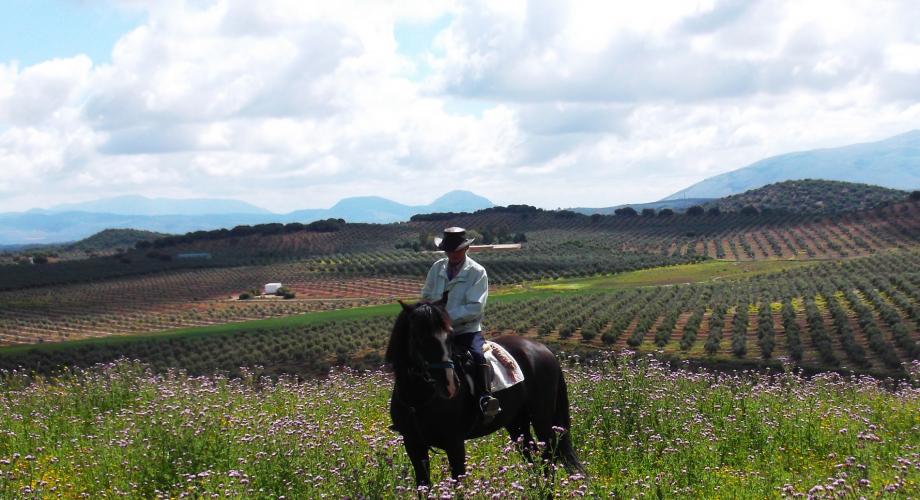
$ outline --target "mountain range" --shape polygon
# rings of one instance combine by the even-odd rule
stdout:
[[[280,214],[238,200],[146,198],[141,196],[123,196],[81,203],[67,204],[25,212],[0,214],[0,245],[51,243],[75,241],[108,228],[129,228],[168,233],[180,233],[270,222],[307,222],[328,218],[342,218],[349,222],[387,223],[407,220],[414,214],[437,212],[469,212],[494,206],[490,200],[468,191],[451,191],[427,205],[412,206],[375,196],[345,198],[329,209],[306,209]],[[656,202],[628,205],[639,210],[646,208],[670,208],[678,210],[787,180],[818,179],[861,183],[903,190],[920,189],[920,130],[914,130],[881,141],[790,153],[764,159],[739,169],[706,179]],[[620,205],[602,208],[578,208],[574,210],[584,213],[613,213]]]
[[[239,200],[225,199],[191,199],[149,198],[137,195],[127,195],[79,203],[61,204],[46,210],[38,209],[30,211],[41,213],[85,212],[124,215],[196,215],[219,214],[273,214],[268,210]]]
[[[587,214],[599,213],[609,214],[622,207],[629,206],[637,210],[669,208],[681,211],[693,205],[703,205],[728,196],[739,194],[768,185],[791,180],[815,179],[865,184],[907,191],[920,189],[920,130],[913,130],[881,141],[857,144],[840,147],[796,152],[770,157],[735,170],[708,178],[655,202],[627,204],[598,208],[575,208],[571,210]]]
[[[425,205],[406,205],[380,197],[356,197],[343,199],[329,209],[308,209],[279,214],[236,200],[202,199],[179,200],[164,198],[152,199],[139,196],[126,196],[14,213],[0,213],[0,246],[56,243],[80,240],[107,228],[129,228],[166,233],[180,234],[192,231],[228,228],[244,224],[307,222],[328,218],[342,218],[349,222],[387,223],[409,220],[412,215],[420,213],[443,212],[469,212],[494,206],[488,199],[468,191],[452,191]]]
[[[847,146],[790,153],[764,159],[742,168],[706,179],[667,197],[663,201],[687,198],[719,198],[740,193],[774,183],[788,180],[815,179],[842,181],[867,184],[902,190],[920,189],[920,130],[914,130],[881,141],[857,144]]]

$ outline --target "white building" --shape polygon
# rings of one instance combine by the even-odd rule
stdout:
[[[274,294],[282,287],[282,283],[268,283],[264,285],[264,294],[269,295]]]

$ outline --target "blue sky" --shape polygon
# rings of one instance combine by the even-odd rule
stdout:
[[[469,189],[499,204],[525,203],[542,207],[603,206],[658,200],[703,179],[777,154],[877,140],[920,127],[920,3],[915,1],[681,0],[614,1],[604,0],[395,0],[388,2],[353,0],[0,0],[0,212],[122,195],[235,198],[261,206],[280,204],[290,209],[329,207],[345,196],[380,195],[408,204],[425,204],[451,189]],[[117,41],[120,57],[110,58]]]
[[[96,64],[109,62],[112,47],[119,38],[143,21],[143,13],[139,11],[117,8],[110,4],[100,2],[69,0],[3,0],[0,4],[0,61],[18,61],[21,66],[32,65],[49,59],[73,56],[82,53],[88,55]]]

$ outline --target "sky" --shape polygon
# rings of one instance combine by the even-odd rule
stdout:
[[[426,204],[447,191],[466,188],[499,204],[525,203],[545,208],[613,205],[657,200],[698,181],[779,153],[877,140],[920,127],[920,2],[885,0],[820,1],[816,0],[477,1],[430,0],[313,2],[297,0],[0,0],[0,212],[129,194],[182,198],[235,198],[276,211],[329,207],[343,197],[377,195],[408,204]]]

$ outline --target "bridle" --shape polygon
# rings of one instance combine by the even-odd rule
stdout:
[[[414,337],[409,344],[411,351],[409,358],[411,363],[406,370],[408,375],[420,379],[430,386],[435,386],[438,382],[431,374],[437,370],[456,369],[456,364],[451,360],[452,352],[449,345],[445,345],[448,361],[427,361],[421,354],[421,349],[417,346]],[[435,395],[437,394],[437,390],[435,390]],[[456,377],[456,370],[454,374]]]
[[[412,405],[401,396],[398,386],[394,392],[397,400],[404,406],[408,408],[413,415],[419,410],[429,406],[439,398],[440,390],[436,387],[440,382],[431,375],[439,370],[451,370],[449,375],[445,373],[446,377],[454,377],[455,388],[459,386],[455,362],[451,360],[452,352],[449,343],[445,342],[444,346],[447,351],[448,360],[430,361],[425,359],[422,354],[422,349],[413,335],[408,342],[409,356],[407,356],[409,363],[405,370],[408,377],[420,380],[431,388],[430,394],[421,404]],[[448,380],[449,385],[452,380]]]

